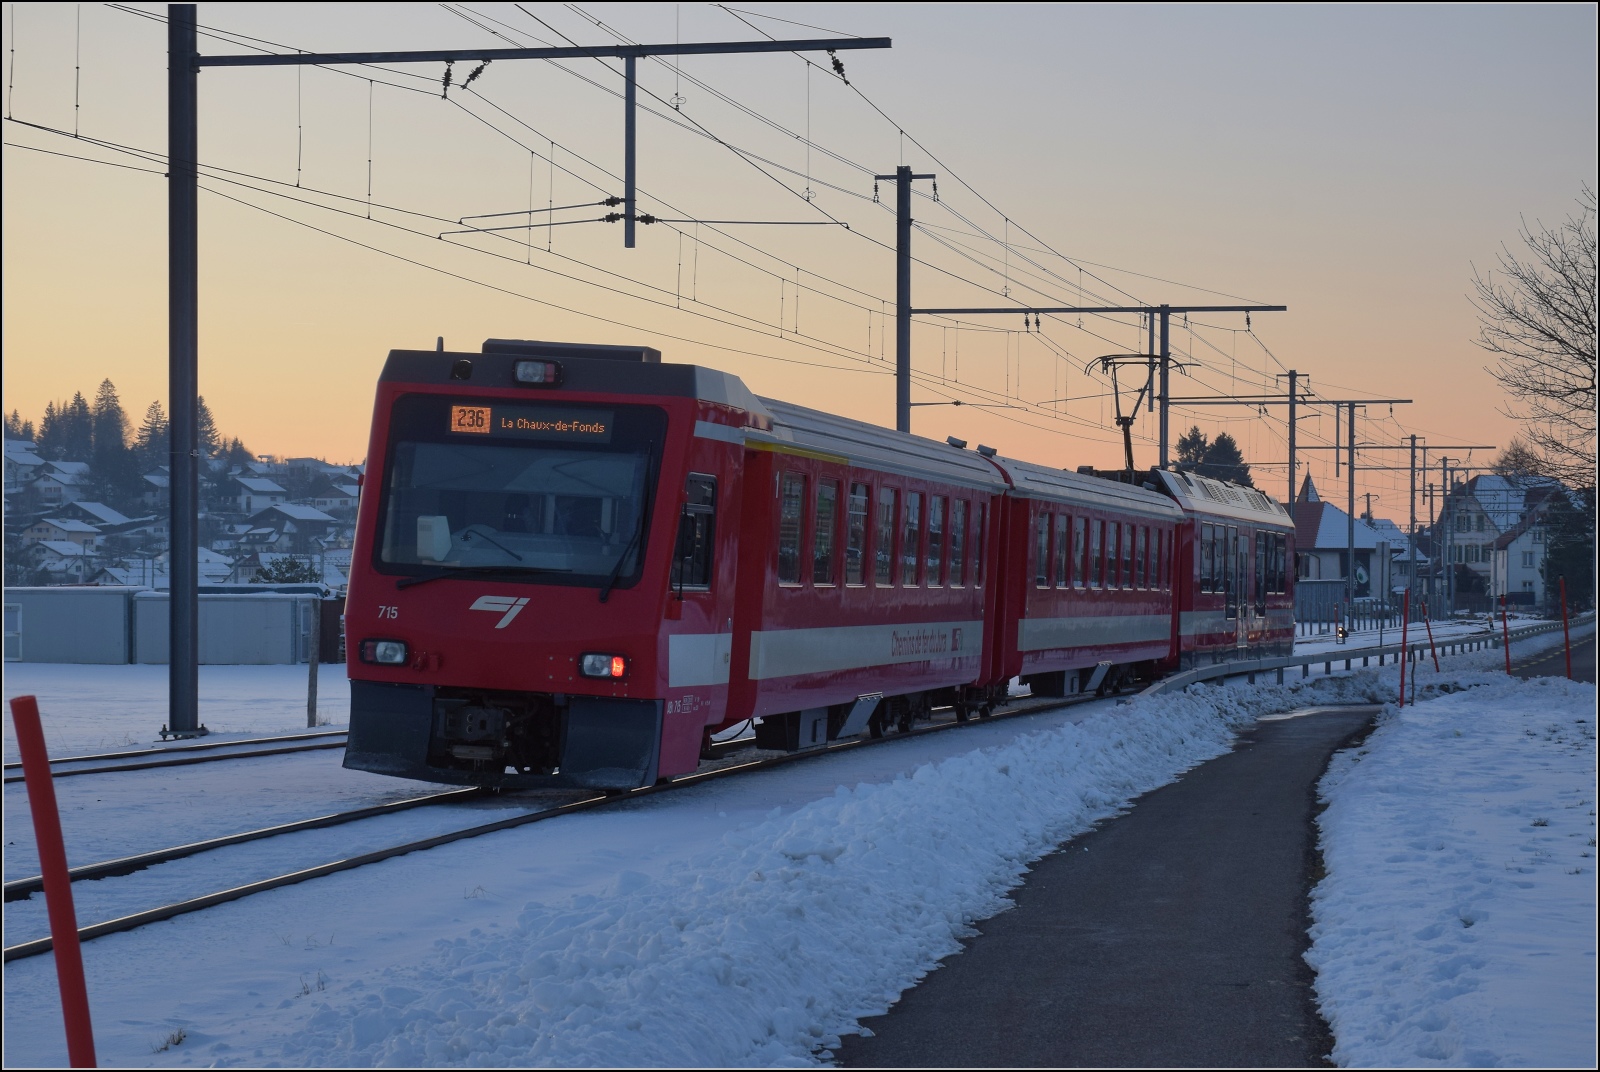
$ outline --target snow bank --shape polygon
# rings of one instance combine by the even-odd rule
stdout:
[[[832,795],[726,836],[716,848],[673,867],[657,879],[624,871],[607,894],[525,905],[512,935],[475,932],[438,943],[438,957],[351,1003],[327,1006],[281,1047],[284,1060],[306,1064],[395,1065],[728,1066],[812,1063],[865,1016],[881,1013],[971,933],[970,923],[1000,911],[1032,861],[1187,769],[1230,749],[1235,729],[1264,713],[1307,703],[1370,700],[1369,682],[1342,677],[1247,692],[1209,688],[1129,703],[1075,725],[1063,725],[925,766],[892,782],[838,788]]]
[[[1337,1041],[1332,1057],[1342,1066],[1446,1066],[1592,1067],[1595,1058],[1596,884],[1596,807],[1595,688],[1557,678],[1509,681],[1502,675],[1464,675],[1475,688],[1387,714],[1362,749],[1337,756],[1320,786],[1327,808],[1319,821],[1328,876],[1314,891],[1311,963],[1316,970],[1319,1000]]]

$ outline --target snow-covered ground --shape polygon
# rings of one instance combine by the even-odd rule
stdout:
[[[1391,707],[1364,746],[1336,757],[1320,787],[1327,808],[1319,822],[1328,877],[1314,891],[1311,963],[1318,972],[1317,994],[1337,1041],[1333,1056],[1340,1065],[1366,1067],[1593,1067],[1596,1057],[1596,688],[1552,677],[1526,682],[1488,676],[1478,687],[1396,711]]]
[[[880,1012],[951,951],[973,923],[999,910],[1033,858],[1230,746],[1237,729],[1260,715],[1316,703],[1385,701],[1395,694],[1396,666],[1275,686],[1196,687],[1183,694],[1085,705],[808,761],[428,851],[91,942],[84,949],[102,1063],[121,1065],[720,1065],[813,1063],[862,1016]],[[272,791],[235,792],[250,761],[209,766],[190,784],[151,771],[150,795],[167,794],[173,807],[134,809],[92,792],[93,777],[78,779],[68,850],[73,863],[101,857],[113,844],[175,843],[197,814],[248,829]],[[165,681],[89,680],[80,667],[8,667],[6,693],[37,692],[59,716],[50,736],[56,750],[145,741],[160,722]],[[303,727],[303,668],[210,668],[203,718],[214,728],[256,732]],[[9,963],[5,981],[5,1064],[60,1065],[65,1058],[51,957]],[[316,752],[276,775],[280,811],[328,811],[368,791]],[[1420,697],[1438,696],[1440,685],[1497,681],[1498,651],[1447,659],[1445,673],[1424,672]],[[38,907],[24,901],[6,907],[8,945],[37,924]],[[92,694],[119,704],[73,728],[71,699]],[[7,877],[13,876],[14,834],[22,797],[7,791]],[[384,836],[425,829],[427,811],[395,817]],[[1573,936],[1526,921],[1529,940],[1573,945]],[[1361,957],[1360,937],[1334,929],[1345,958]],[[1347,1016],[1336,1024],[1341,1047],[1359,1041]],[[239,670],[239,701],[218,672]],[[1470,702],[1479,689],[1422,704]],[[116,721],[113,711],[138,711],[136,724]]]
[[[47,744],[53,757],[148,746],[159,741],[158,731],[168,723],[168,668],[164,665],[73,665],[30,663],[5,664],[5,698],[31,694],[38,697]],[[199,671],[199,719],[212,733],[208,740],[307,732],[308,667],[301,665],[200,666]],[[319,724],[345,726],[349,717],[349,683],[342,663],[319,666],[317,712]],[[6,763],[18,760],[14,727],[7,712],[0,744]]]
[[[1399,644],[1403,635],[1400,627],[1382,627],[1351,630],[1344,644],[1340,644],[1333,632],[1315,632],[1295,637],[1294,649],[1297,655]],[[1500,625],[1498,618],[1492,624],[1484,618],[1449,621],[1417,622],[1410,625],[1406,638],[1409,643],[1426,642],[1429,627],[1436,642],[1451,641],[1472,637],[1499,635]],[[1507,623],[1513,631],[1522,626],[1542,623],[1544,619],[1511,615]]]

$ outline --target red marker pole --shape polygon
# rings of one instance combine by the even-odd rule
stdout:
[[[97,1068],[84,970],[61,828],[45,741],[35,696],[21,696],[10,701],[38,848],[64,1018],[70,1067]]]
[[[1508,627],[1505,596],[1501,596],[1501,601],[1503,636],[1503,643],[1505,651],[1506,673],[1511,674],[1511,666],[1509,642],[1509,632]]]
[[[1565,580],[1563,575],[1559,581],[1565,649],[1565,665],[1567,678],[1572,681],[1570,634],[1568,620],[1568,612],[1565,588]]]
[[[1405,701],[1407,666],[1409,659],[1409,651],[1407,646],[1409,619],[1409,610],[1410,592],[1408,588],[1404,595],[1403,604],[1402,631],[1402,644],[1400,674],[1399,706],[1403,708]]]
[[[1423,619],[1426,627],[1430,648],[1430,652],[1435,668],[1436,672],[1440,672],[1440,668],[1437,653],[1431,628],[1431,620],[1427,603],[1423,603]]]

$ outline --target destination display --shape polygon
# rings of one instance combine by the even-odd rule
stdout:
[[[452,404],[449,408],[449,433],[495,437],[530,438],[593,442],[605,444],[611,442],[615,420],[615,411],[544,406],[492,405],[466,405]]]

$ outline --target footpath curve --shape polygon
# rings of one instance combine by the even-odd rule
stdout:
[[[1308,922],[1307,894],[1316,877],[1315,786],[1333,753],[1370,729],[1377,706],[1321,708],[1263,720],[1241,736],[1234,749],[1140,799],[1131,810],[1041,859],[1012,897],[1017,906],[978,925],[980,933],[882,1016],[862,1021],[874,1035],[845,1037],[836,1059],[845,1067],[1322,1067],[1333,1043],[1314,1003],[1311,971],[1303,960]]]

